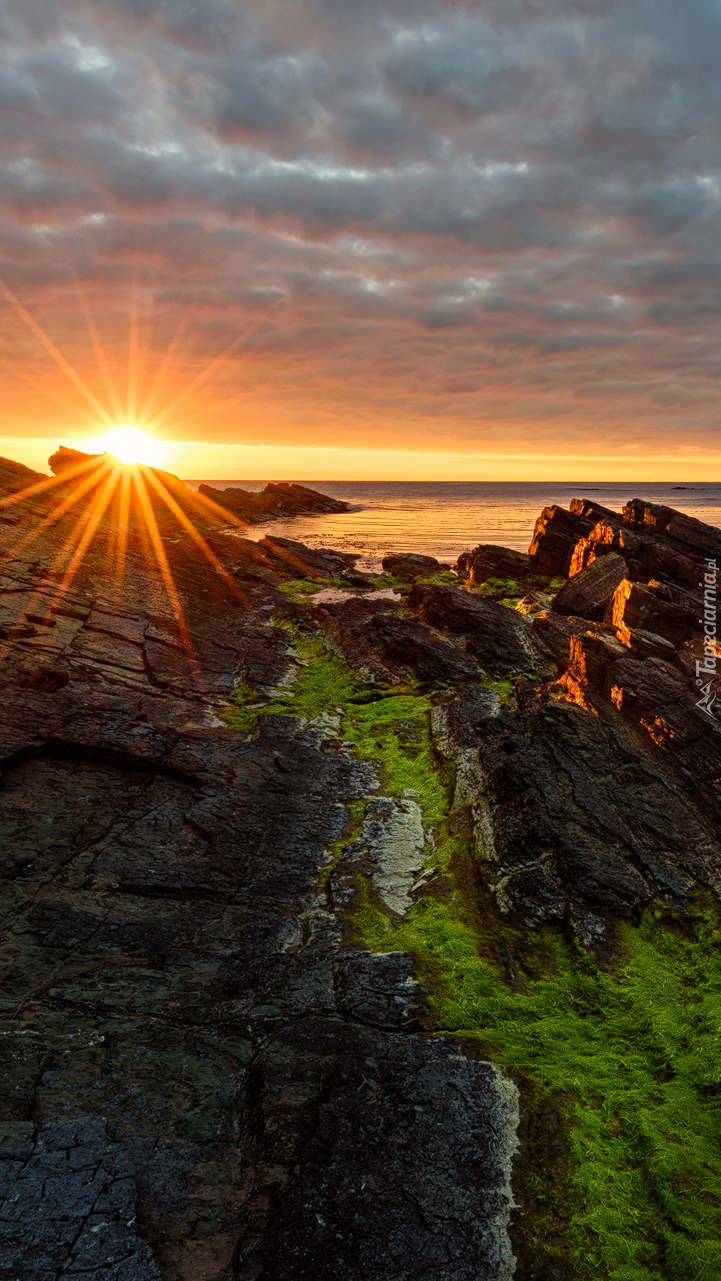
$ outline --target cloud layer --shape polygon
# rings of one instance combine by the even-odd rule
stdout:
[[[235,344],[204,385],[179,403],[170,426],[177,437],[300,443],[471,449],[636,450],[713,447],[719,406],[721,9],[707,0],[680,5],[669,0],[494,0],[464,8],[430,0],[175,0],[6,0],[1,13],[0,276],[104,396],[104,370],[92,353],[95,330],[113,370],[124,368],[133,314],[144,358],[138,382],[146,390],[164,357],[154,403],[160,409],[210,361]],[[1,320],[8,370],[6,412],[30,434],[33,420],[87,423],[36,341],[8,307]]]

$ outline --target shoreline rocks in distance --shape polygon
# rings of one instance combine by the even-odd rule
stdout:
[[[260,523],[295,515],[326,514],[341,513],[350,510],[350,504],[342,500],[335,499],[302,485],[283,482],[269,482],[262,491],[254,492],[235,487],[219,489],[204,483],[199,486],[197,491],[221,507],[227,508],[236,517],[249,523]]]

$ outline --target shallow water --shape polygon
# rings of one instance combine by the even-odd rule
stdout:
[[[721,483],[676,486],[666,483],[647,484],[542,482],[361,482],[303,481],[305,485],[352,504],[349,513],[305,516],[250,527],[247,537],[259,539],[270,533],[302,542],[312,547],[326,546],[361,555],[357,568],[376,570],[382,557],[393,552],[421,552],[452,564],[460,553],[484,541],[526,552],[537,516],[545,505],[557,504],[567,508],[572,498],[586,496],[618,512],[634,496],[671,506],[710,524],[721,526]],[[255,491],[264,488],[265,481],[211,481],[204,482],[219,488],[237,487]],[[196,488],[202,481],[188,481],[190,488]]]

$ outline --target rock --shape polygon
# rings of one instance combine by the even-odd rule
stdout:
[[[0,495],[4,496],[18,491],[47,479],[45,476],[21,464],[0,456]]]
[[[534,572],[549,575],[565,575],[568,571],[575,546],[579,539],[587,535],[593,526],[593,520],[565,510],[557,506],[545,507],[536,523],[529,549],[529,554]]]
[[[586,498],[576,498],[571,500],[569,507],[570,512],[575,515],[591,520],[595,523],[605,518],[611,520],[620,520],[619,514],[607,508],[593,500]]]
[[[674,602],[674,590],[667,586],[665,590],[660,583],[654,582],[644,585],[624,579],[617,587],[606,608],[605,621],[617,628],[642,630],[664,638],[676,647],[703,631],[698,619],[702,604],[700,600],[694,604],[676,602],[685,599],[678,591]]]
[[[484,583],[489,579],[496,579],[505,585],[509,580],[519,585],[525,584],[531,571],[531,564],[528,556],[503,547],[489,544],[480,544],[471,551],[459,557],[455,567],[461,572],[468,575],[474,583]],[[503,595],[509,595],[508,591],[503,588]]]
[[[48,458],[48,463],[54,475],[58,475],[69,467],[95,460],[101,461],[109,456],[102,454],[89,454],[60,445],[56,452]]]
[[[539,615],[547,611],[550,607],[554,596],[539,590],[535,590],[526,594],[518,603],[516,608],[519,613],[524,614]]]
[[[385,556],[382,561],[382,568],[401,581],[412,581],[420,577],[430,577],[440,572],[443,567],[434,557],[410,553]]]
[[[226,508],[238,518],[248,523],[271,520],[290,515],[325,513],[339,513],[349,510],[349,503],[337,500],[301,485],[271,482],[261,492],[249,491],[235,486],[221,490],[205,484],[200,485],[198,492],[221,508]]]
[[[321,607],[296,603],[277,587],[295,576],[350,579],[355,558],[277,538],[254,544],[172,478],[163,479],[204,541],[205,551],[158,499],[159,535],[175,589],[171,598],[141,528],[131,519],[123,576],[115,577],[117,532],[108,516],[67,591],[55,558],[89,502],[57,518],[54,494],[68,492],[66,481],[2,509],[20,518],[1,531],[0,626],[3,632],[0,866],[3,888],[3,1115],[12,1206],[3,1216],[14,1277],[57,1278],[73,1249],[72,1269],[96,1280],[141,1281],[143,1277],[387,1281],[424,1276],[460,1281],[510,1281],[515,1268],[508,1237],[517,1096],[514,1086],[483,1058],[485,1044],[434,1036],[438,1017],[405,952],[359,953],[353,930],[361,909],[387,917],[379,935],[394,941],[419,921],[450,902],[512,993],[545,968],[549,941],[574,938],[610,968],[617,965],[618,920],[636,922],[653,897],[683,918],[703,890],[721,896],[721,739],[713,677],[697,687],[700,637],[674,646],[645,627],[620,626],[556,611],[529,616],[457,587],[412,586],[408,605],[364,598]],[[326,698],[317,715],[268,714],[268,698],[291,687],[304,660],[293,630],[323,640],[373,687],[357,695],[371,731],[356,755],[343,713]],[[583,506],[590,563],[567,584],[576,591],[621,560],[632,588],[637,563],[698,564],[699,532],[693,545],[662,530]],[[662,574],[643,578],[636,619],[689,615],[698,604],[693,581]],[[443,784],[444,828],[431,832],[423,797],[404,784],[430,768]],[[516,1276],[539,1272],[533,1208],[520,1178],[515,1196],[530,1223]],[[543,1089],[524,1115],[524,1127],[542,1126]],[[238,684],[240,728],[228,725],[228,695]],[[436,838],[442,863],[423,871]],[[98,1170],[108,1191],[89,1203]],[[18,528],[36,539],[14,552]],[[427,968],[429,986],[443,981],[434,961]]]
[[[349,576],[356,580],[361,579],[364,585],[370,582],[369,577],[359,575],[354,567],[360,555],[349,553],[343,553],[327,548],[312,549],[301,543],[282,537],[266,536],[256,545],[276,572],[291,578],[311,578],[331,579]]]
[[[341,603],[316,607],[313,614],[335,649],[370,682],[397,684],[411,672],[423,682],[439,681],[453,683],[480,680],[483,674],[471,657],[431,632],[398,604],[384,599],[366,600],[356,597]]]
[[[341,954],[336,963],[336,985],[338,1009],[342,1014],[369,1026],[395,1031],[415,1026],[422,1011],[421,986],[413,976],[413,966],[410,956],[400,952],[380,953],[351,953]]]
[[[568,580],[554,599],[551,608],[554,613],[579,616],[592,620],[602,621],[608,605],[621,581],[627,577],[627,567],[624,560],[616,553],[609,553],[593,562],[585,569]]]
[[[0,1236],[3,1253],[3,1271],[7,1277],[22,1277],[24,1281],[45,1281],[49,1277],[83,1276],[118,1281],[160,1281],[161,1274],[147,1245],[138,1235],[135,1219],[136,1185],[133,1168],[120,1147],[107,1138],[104,1118],[80,1115],[72,1120],[36,1123],[25,1121],[0,1123]]]
[[[406,796],[399,800],[382,796],[369,802],[359,841],[367,850],[373,867],[371,878],[373,887],[384,906],[396,915],[403,916],[412,907],[411,888],[421,872],[427,843],[422,821],[422,811],[416,799]]]
[[[507,1224],[511,1206],[510,1165],[516,1143],[517,1092],[491,1065],[466,1059],[446,1039],[377,1034],[364,1027],[312,1019],[300,1021],[261,1047],[250,1088],[258,1111],[249,1156],[259,1173],[255,1206],[250,1217],[236,1275],[242,1280],[263,1276],[298,1281],[312,1276],[320,1281],[411,1278],[433,1273],[450,1281],[511,1281],[515,1265],[508,1243]],[[275,1215],[267,1214],[268,1202],[280,1205]],[[287,1100],[299,1100],[291,1111]]]
[[[535,671],[540,655],[533,642],[531,620],[493,601],[482,598],[454,587],[433,587],[429,589],[416,587],[408,595],[408,607],[418,610],[421,618],[435,628],[466,638],[466,649],[481,666],[498,675]]]

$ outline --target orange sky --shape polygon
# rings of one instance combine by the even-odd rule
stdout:
[[[358,0],[354,5],[216,0],[173,6],[157,0],[46,0],[42,13],[12,0],[11,38],[0,80],[0,281],[0,339],[4,361],[0,452],[41,469],[58,442],[85,448],[113,423],[142,423],[168,441],[167,467],[186,477],[317,479],[425,479],[720,480],[721,198],[720,114],[707,108],[721,76],[721,16],[660,0],[617,7],[562,0],[531,12],[506,0],[452,7],[439,0]]]

